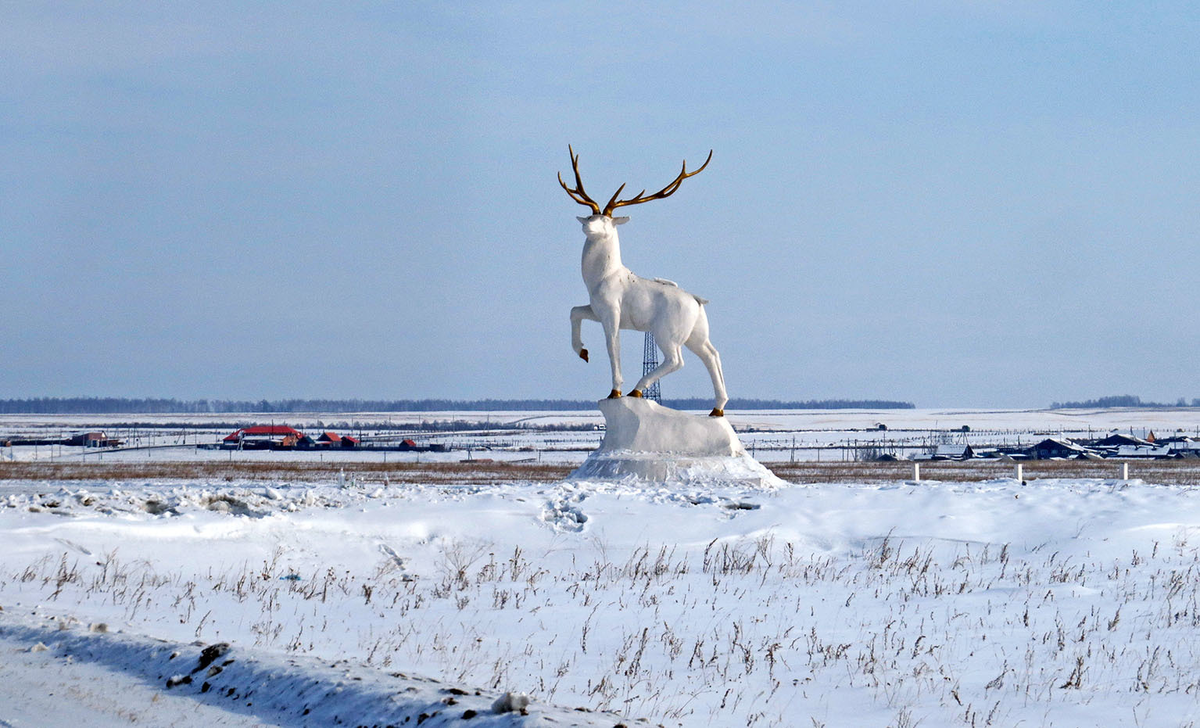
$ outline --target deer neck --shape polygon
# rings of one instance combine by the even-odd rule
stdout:
[[[587,237],[583,249],[581,266],[583,279],[590,289],[593,285],[606,278],[625,269],[621,260],[618,237],[614,231],[612,233]]]

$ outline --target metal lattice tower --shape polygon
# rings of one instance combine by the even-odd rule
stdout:
[[[659,366],[658,355],[658,349],[653,334],[646,331],[644,341],[643,377]],[[645,398],[657,402],[661,401],[659,381],[656,381],[643,393]]]

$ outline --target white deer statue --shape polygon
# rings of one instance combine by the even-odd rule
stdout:
[[[583,360],[588,361],[588,353],[581,340],[581,321],[586,320],[598,321],[603,327],[612,371],[612,390],[608,398],[620,398],[623,380],[620,369],[619,330],[625,329],[652,333],[663,354],[663,362],[639,380],[629,396],[642,397],[647,388],[662,377],[684,366],[681,349],[684,345],[702,360],[711,376],[716,403],[709,416],[722,417],[728,400],[719,354],[709,340],[709,327],[704,307],[706,300],[683,290],[670,280],[641,278],[622,264],[616,226],[628,221],[628,217],[612,217],[615,208],[666,198],[674,193],[685,179],[701,172],[711,160],[712,151],[701,168],[689,173],[685,162],[677,178],[657,193],[646,195],[645,190],[629,200],[617,200],[626,185],[619,187],[603,210],[584,190],[578,167],[578,156],[569,148],[575,179],[575,189],[569,188],[558,175],[560,184],[573,200],[590,208],[593,214],[579,218],[586,237],[582,255],[582,275],[589,294],[589,304],[571,308],[572,348]]]

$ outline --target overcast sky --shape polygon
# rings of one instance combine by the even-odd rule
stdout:
[[[0,396],[599,398],[610,389],[599,325],[585,323],[584,340],[598,355],[585,365],[570,351],[568,310],[588,300],[579,273],[582,212],[555,182],[574,144],[589,192],[604,200],[624,181],[634,190],[667,184],[684,158],[713,163],[670,199],[633,207],[621,234],[625,263],[644,276],[669,278],[705,298],[732,397],[907,399],[921,406],[1029,406],[1122,392],[1154,399],[1200,398],[1197,260],[1200,216],[1200,9],[1188,2],[710,3],[475,3],[316,4],[3,2],[0,6]],[[709,396],[704,366],[686,353],[687,367],[662,382],[666,396]],[[627,381],[640,376],[641,334],[625,333]]]

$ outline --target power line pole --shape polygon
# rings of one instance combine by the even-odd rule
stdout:
[[[658,349],[656,345],[655,339],[652,333],[646,331],[644,339],[644,349],[643,376],[649,373],[659,366],[658,355]],[[657,402],[661,402],[661,393],[659,381],[654,381],[643,394],[645,398]]]

